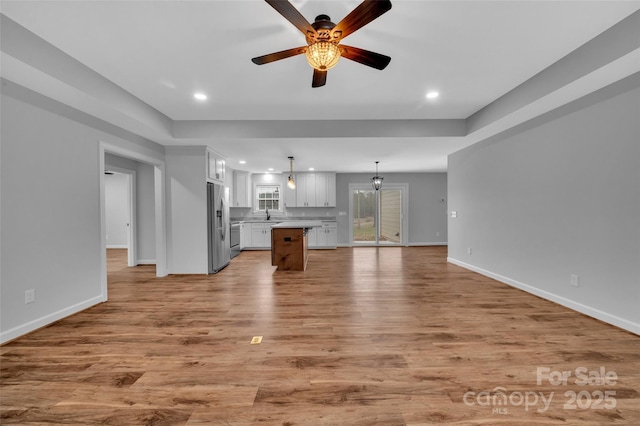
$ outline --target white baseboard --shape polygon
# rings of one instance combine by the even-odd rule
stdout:
[[[425,246],[446,246],[449,244],[446,242],[412,242],[407,245],[395,246],[389,246],[392,247],[404,247]],[[376,246],[375,244],[369,245],[362,245],[342,244],[338,244],[337,247],[344,247],[348,248],[357,247],[387,247],[384,245]]]
[[[0,333],[0,344],[3,344],[33,331],[51,324],[59,320],[89,308],[107,300],[103,295],[101,295],[79,303],[44,316]]]
[[[475,266],[450,257],[446,257],[448,262],[483,275],[542,298],[556,303],[599,320],[623,329],[638,335],[640,335],[640,324],[635,323],[589,306],[576,302],[566,298],[537,288],[512,279]]]
[[[156,264],[156,260],[154,259],[138,259],[136,263],[138,264],[136,265],[154,265]]]
[[[128,245],[119,245],[115,244],[109,245],[109,244],[105,247],[108,249],[128,249]]]

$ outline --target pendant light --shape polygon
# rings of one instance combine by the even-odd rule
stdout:
[[[376,161],[376,175],[371,179],[373,188],[377,191],[382,187],[382,183],[383,179],[382,177],[378,176],[378,165],[379,161]]]
[[[291,189],[295,189],[296,187],[296,185],[293,176],[293,163],[294,157],[290,156],[291,157],[288,157],[290,161],[290,173],[288,177],[287,186]]]

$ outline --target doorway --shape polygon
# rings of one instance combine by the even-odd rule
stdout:
[[[383,188],[377,191],[367,184],[351,184],[349,188],[350,196],[350,233],[352,246],[368,246],[372,245],[383,246],[406,245],[408,227],[406,218],[408,185],[404,184],[387,185]]]
[[[135,204],[135,172],[127,171],[123,170],[115,171],[116,167],[110,167],[105,173],[105,222],[106,228],[105,237],[108,250],[117,250],[122,251],[126,250],[127,266],[136,266],[136,254],[135,245],[136,241],[134,232]]]
[[[100,141],[99,146],[100,151],[99,160],[100,184],[101,244],[103,252],[101,263],[101,273],[102,301],[108,300],[107,272],[107,240],[105,184],[106,179],[105,171],[115,171],[132,175],[131,179],[130,204],[132,206],[129,230],[130,234],[130,253],[127,257],[127,263],[130,267],[141,263],[154,263],[157,278],[167,276],[166,230],[165,207],[165,165],[163,160]],[[106,155],[113,155],[126,162],[131,161],[149,166],[148,172],[138,174],[135,170],[142,170],[130,164],[117,166],[113,164],[105,165],[105,159]],[[145,262],[146,256],[140,258],[139,251],[145,252],[144,247],[137,242],[151,244],[154,258],[151,262]],[[153,216],[154,220],[150,225],[145,221],[139,221],[143,226],[136,229],[136,218],[139,214],[145,217]],[[139,195],[135,189],[143,178],[147,180],[149,187],[149,191],[140,191]],[[144,238],[138,239],[137,235],[140,230],[145,233],[153,235],[153,239]],[[145,202],[139,203],[142,194],[149,199]],[[144,207],[148,212],[141,211],[137,207]]]

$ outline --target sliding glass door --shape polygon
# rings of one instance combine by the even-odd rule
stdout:
[[[351,220],[350,227],[353,245],[402,245],[405,239],[406,225],[404,219],[406,185],[388,185],[376,192],[370,185],[350,184],[350,191],[351,196],[350,205],[350,212]]]

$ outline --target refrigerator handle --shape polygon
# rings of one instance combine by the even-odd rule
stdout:
[[[221,198],[221,206],[220,204],[222,218],[221,216],[221,237],[222,241],[225,241],[226,237],[226,231],[227,225],[226,227],[227,222],[227,218],[225,216],[225,207],[224,202],[225,204],[224,198]]]

